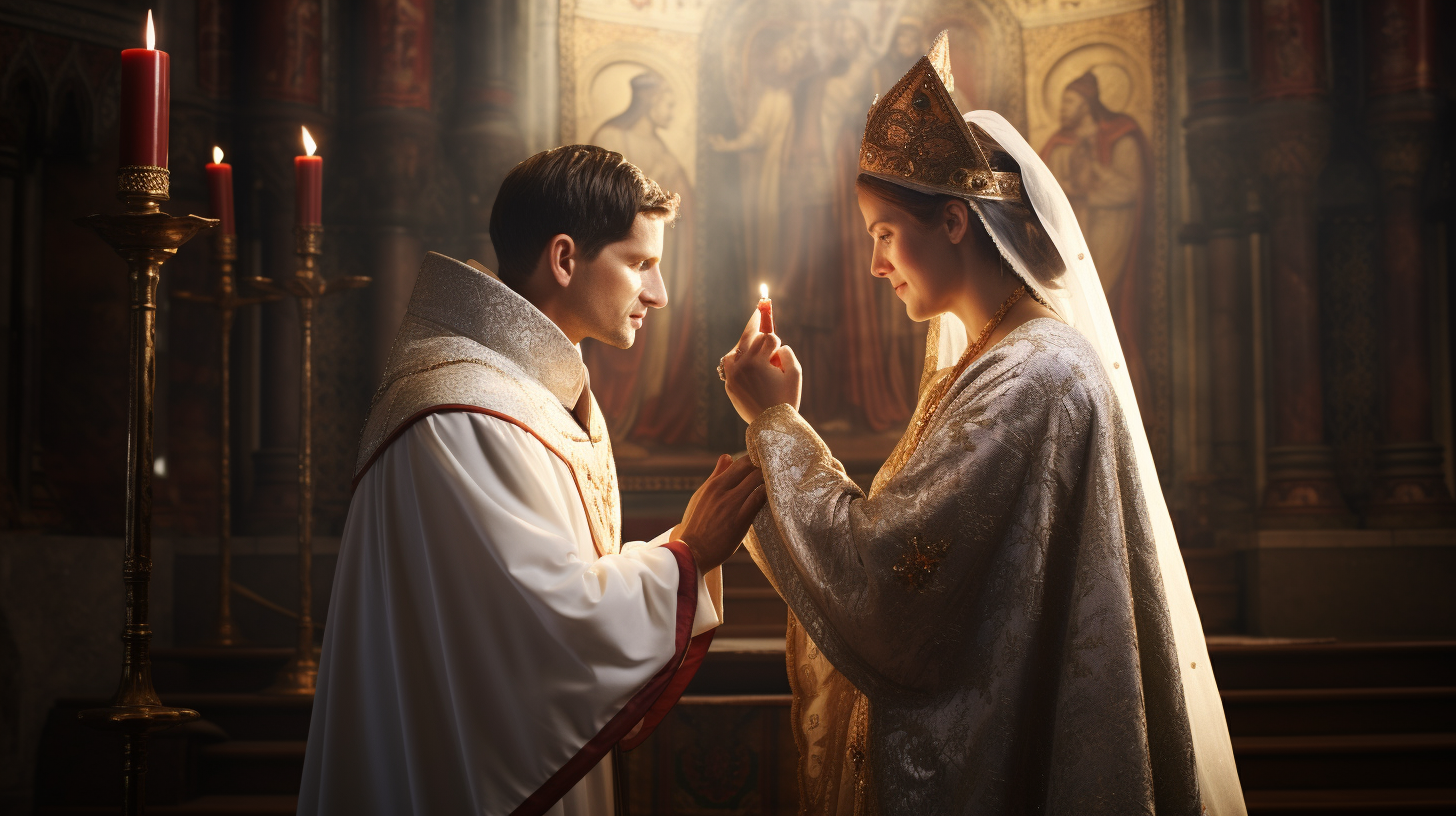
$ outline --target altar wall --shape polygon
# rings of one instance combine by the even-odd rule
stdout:
[[[1068,5],[1036,0],[844,0],[810,3],[761,0],[563,0],[559,25],[561,143],[591,142],[618,150],[684,199],[683,214],[666,239],[664,273],[672,303],[649,320],[632,351],[587,348],[595,389],[605,408],[630,483],[634,459],[656,458],[665,450],[742,447],[741,430],[712,369],[737,336],[763,282],[771,287],[779,330],[806,367],[803,412],[825,436],[872,459],[885,455],[913,411],[925,329],[909,320],[891,291],[868,273],[870,247],[853,193],[864,112],[923,54],[938,31],[949,31],[956,101],[964,111],[987,108],[1003,113],[1042,152],[1076,205],[1119,324],[1153,447],[1161,465],[1170,458],[1171,396],[1168,270],[1166,19],[1164,6],[1144,0],[1105,0]]]

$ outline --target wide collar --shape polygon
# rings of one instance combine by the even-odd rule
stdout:
[[[537,308],[493,276],[455,259],[430,251],[422,263],[407,311],[409,315],[474,341],[505,357],[523,372],[546,388],[569,410],[576,404],[586,384],[586,369],[579,351],[556,325]]]

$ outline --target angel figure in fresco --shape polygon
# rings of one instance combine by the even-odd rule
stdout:
[[[696,282],[694,219],[695,207],[693,187],[680,161],[659,134],[672,125],[676,104],[675,93],[659,73],[648,70],[631,78],[631,99],[625,110],[598,127],[590,142],[620,153],[649,176],[680,195],[677,218],[673,229],[665,236],[661,270],[671,301],[656,322],[643,327],[632,349],[613,348],[601,343],[591,343],[583,350],[597,397],[617,444],[616,455],[627,458],[646,455],[642,443],[674,445],[701,441],[697,413],[698,381],[695,372],[692,343],[694,290]]]
[[[867,492],[857,485],[798,409],[805,369],[776,333],[759,333],[757,314],[719,364],[728,397],[745,422],[748,455],[760,469],[768,498],[744,545],[790,607],[787,652],[802,811],[820,816],[998,816],[1008,814],[1243,816],[1245,810],[1224,715],[1196,608],[1096,265],[1063,187],[1023,136],[1001,114],[980,109],[962,117],[953,99],[945,34],[870,110],[857,165],[856,198],[874,249],[864,274],[893,289],[910,319],[930,323],[920,397],[909,427]]]
[[[1127,359],[1127,365],[1137,397],[1146,406],[1148,379],[1141,351],[1143,303],[1150,252],[1152,200],[1152,175],[1147,138],[1133,117],[1111,111],[1101,102],[1098,80],[1090,70],[1071,83],[1063,93],[1060,109],[1061,129],[1047,140],[1040,153],[1070,200],[1098,268]]]

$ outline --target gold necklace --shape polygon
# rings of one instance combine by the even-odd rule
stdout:
[[[991,335],[1003,320],[1009,311],[1027,291],[1027,287],[1023,284],[1016,289],[1001,305],[997,311],[982,329],[976,339],[960,357],[953,371],[938,384],[927,402],[927,407],[923,415],[917,418],[911,444],[906,452],[907,456],[918,448],[926,429],[937,412],[951,387],[968,366],[972,360],[980,354]]]

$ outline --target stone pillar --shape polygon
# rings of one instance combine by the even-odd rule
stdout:
[[[1266,489],[1260,522],[1267,527],[1345,526],[1352,521],[1336,483],[1333,452],[1325,439],[1320,350],[1317,183],[1329,151],[1330,123],[1327,95],[1324,10],[1322,0],[1251,0],[1249,12],[1257,127],[1258,166],[1263,182],[1262,201],[1267,220],[1270,327],[1269,375],[1271,407]]]
[[[1240,0],[1190,0],[1185,7],[1190,111],[1186,121],[1188,166],[1201,203],[1201,237],[1206,243],[1206,294],[1209,347],[1210,461],[1202,480],[1210,491],[1200,504],[1206,507],[1210,526],[1222,530],[1248,530],[1255,505],[1253,410],[1253,304],[1249,262],[1247,195],[1251,156],[1248,111],[1249,82],[1244,41],[1244,2]]]
[[[243,240],[254,240],[259,259],[257,273],[276,280],[290,277],[296,267],[293,157],[303,152],[299,127],[306,125],[319,144],[319,154],[325,156],[325,228],[331,211],[329,190],[336,185],[337,161],[323,107],[323,68],[324,28],[322,0],[259,0],[235,7],[247,31],[247,107],[240,131],[242,155],[237,163],[239,174],[246,173],[246,186],[236,186],[240,209],[246,207],[250,223]],[[294,530],[297,513],[297,446],[299,434],[300,339],[296,300],[288,298],[262,306],[259,413],[260,445],[254,457],[253,532],[282,533]]]
[[[458,47],[459,96],[457,121],[449,136],[456,167],[460,168],[466,208],[466,228],[471,254],[492,269],[496,262],[488,231],[490,212],[502,179],[516,163],[527,157],[515,113],[515,82],[511,72],[517,0],[483,0],[461,6]]]
[[[358,138],[355,147],[366,193],[358,204],[371,248],[366,273],[375,279],[369,293],[373,302],[371,380],[378,380],[406,307],[425,247],[420,235],[422,213],[434,211],[422,197],[434,159],[438,130],[433,108],[434,0],[368,0],[364,8],[361,49],[363,88]]]
[[[1383,443],[1377,450],[1375,489],[1366,519],[1373,526],[1435,526],[1456,523],[1456,512],[1444,478],[1442,447],[1433,440],[1429,262],[1423,249],[1422,180],[1430,167],[1440,107],[1435,70],[1436,34],[1432,0],[1380,0],[1366,4],[1365,37],[1369,108],[1368,133],[1380,179],[1379,213],[1382,239],[1382,311]]]

